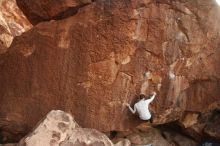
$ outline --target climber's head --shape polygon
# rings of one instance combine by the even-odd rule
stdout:
[[[146,96],[144,94],[140,94],[139,97],[138,101],[139,100],[145,99]]]

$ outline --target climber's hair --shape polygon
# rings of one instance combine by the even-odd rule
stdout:
[[[139,96],[139,100],[140,100],[144,98],[145,100],[146,96],[144,94],[140,94]]]

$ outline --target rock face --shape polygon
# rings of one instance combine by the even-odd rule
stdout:
[[[18,146],[113,146],[112,142],[108,139],[108,137],[101,133],[96,130],[92,129],[84,128],[80,128],[71,115],[59,110],[54,110],[47,114],[47,115],[43,121],[38,125],[36,129],[24,138],[18,143]]]
[[[15,0],[0,0],[0,54],[6,51],[6,50],[11,44],[14,37],[17,36],[21,35],[24,32],[30,29],[32,26],[30,23],[23,14],[21,10],[18,7]]]
[[[219,7],[212,1],[203,0],[187,1],[178,0],[174,1],[163,1],[159,3],[146,0],[112,0],[110,1],[97,1],[84,7],[75,15],[59,21],[42,22],[30,31],[15,39],[9,51],[1,57],[0,72],[0,85],[0,96],[1,100],[0,113],[0,126],[2,131],[7,124],[7,131],[13,131],[14,123],[10,122],[12,118],[16,118],[18,126],[28,130],[45,114],[52,109],[59,109],[73,113],[77,122],[84,127],[95,128],[102,131],[123,130],[133,127],[140,123],[137,117],[130,114],[124,103],[134,101],[137,94],[143,93],[147,95],[156,90],[158,94],[151,107],[155,115],[154,124],[160,124],[183,119],[185,112],[198,113],[219,109],[220,93],[219,86],[220,72],[219,21],[220,23]],[[192,124],[186,120],[186,124]]]
[[[92,2],[92,0],[58,0],[54,1],[48,0],[36,0],[38,1],[31,0],[33,1],[27,0],[17,0],[18,6],[22,9],[25,14],[33,24],[36,24],[42,21],[46,21],[54,19],[62,19],[69,16],[74,14],[77,13],[77,12],[79,8]]]

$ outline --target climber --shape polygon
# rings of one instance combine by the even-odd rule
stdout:
[[[136,110],[139,115],[140,119],[145,120],[150,120],[151,124],[153,120],[153,118],[148,108],[149,108],[149,104],[153,101],[156,95],[156,92],[153,92],[153,95],[148,99],[143,98],[145,97],[145,96],[141,94],[140,97],[141,98],[137,103],[136,102],[134,106],[134,110],[129,106],[131,105],[127,103],[126,105],[133,114],[137,113],[136,112]]]

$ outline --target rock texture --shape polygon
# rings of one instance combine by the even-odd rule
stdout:
[[[24,32],[30,29],[32,26],[30,23],[19,8],[18,7],[15,0],[0,0],[0,54],[6,51],[7,48],[10,47],[11,44],[14,37],[17,36],[21,35]]]
[[[18,5],[23,11],[30,21],[34,24],[36,24],[42,21],[46,21],[54,19],[62,19],[77,13],[78,9],[92,2],[92,0],[58,0],[54,1],[50,0],[36,0],[38,1],[32,0],[17,0]]]
[[[219,117],[214,119],[213,120],[213,121],[208,123],[205,127],[204,130],[205,133],[210,137],[219,141],[220,141],[220,118]]]
[[[119,141],[114,145],[117,146],[131,146],[131,142],[127,139],[123,139]]]
[[[113,146],[112,142],[108,139],[109,138],[100,132],[94,129],[82,128],[80,128],[71,115],[59,110],[49,112],[46,117],[41,121],[37,127],[37,128],[24,138],[18,143],[18,146]]]
[[[173,143],[173,145],[182,146],[198,146],[198,143],[192,139],[186,136],[180,134],[174,131],[170,130],[168,131],[163,131],[163,134],[166,139],[169,143]]]
[[[142,122],[136,117],[129,113],[124,103],[133,102],[138,94],[143,93],[148,95],[153,91],[157,91],[158,95],[152,105],[152,109],[155,114],[154,124],[161,124],[183,119],[185,112],[200,113],[219,109],[220,82],[220,52],[219,25],[220,19],[219,8],[214,1],[200,0],[189,1],[183,0],[154,2],[149,0],[113,0],[109,1],[97,1],[82,8],[76,15],[57,21],[43,22],[37,25],[30,31],[15,39],[9,51],[1,57],[0,72],[0,85],[0,96],[2,105],[0,107],[0,121],[5,121],[0,124],[2,131],[6,131],[5,126],[7,124],[7,131],[13,131],[14,122],[9,122],[15,117],[18,126],[26,130],[32,128],[41,117],[52,109],[59,109],[73,113],[77,122],[84,127],[95,128],[102,131],[123,130],[133,127]],[[193,124],[186,121],[187,125]]]
[[[52,111],[47,114],[47,115],[37,127],[36,129],[23,139],[20,141],[19,145],[21,146],[25,145],[26,146],[59,146],[60,143],[69,138],[75,128],[79,127],[77,123],[76,123],[71,115],[66,113],[62,111]]]
[[[170,142],[169,142],[162,136],[160,131],[154,128],[150,127],[149,127],[144,130],[146,131],[141,131],[140,133],[140,131],[132,133],[132,134],[127,136],[127,137],[131,142],[132,145],[139,146],[144,145],[161,146],[170,146],[174,143]]]
[[[211,139],[215,140],[220,141],[220,112],[218,111],[213,111],[215,112],[203,114],[198,117],[196,122],[185,129],[183,128],[184,129],[186,134],[189,135],[198,141],[200,141],[207,138],[204,137],[212,138]]]
[[[65,141],[60,144],[60,146],[113,146],[113,144],[107,136],[94,129],[84,128],[77,128],[75,129],[74,129],[71,136]]]
[[[18,144],[5,144],[1,145],[0,143],[0,146],[16,146]]]

